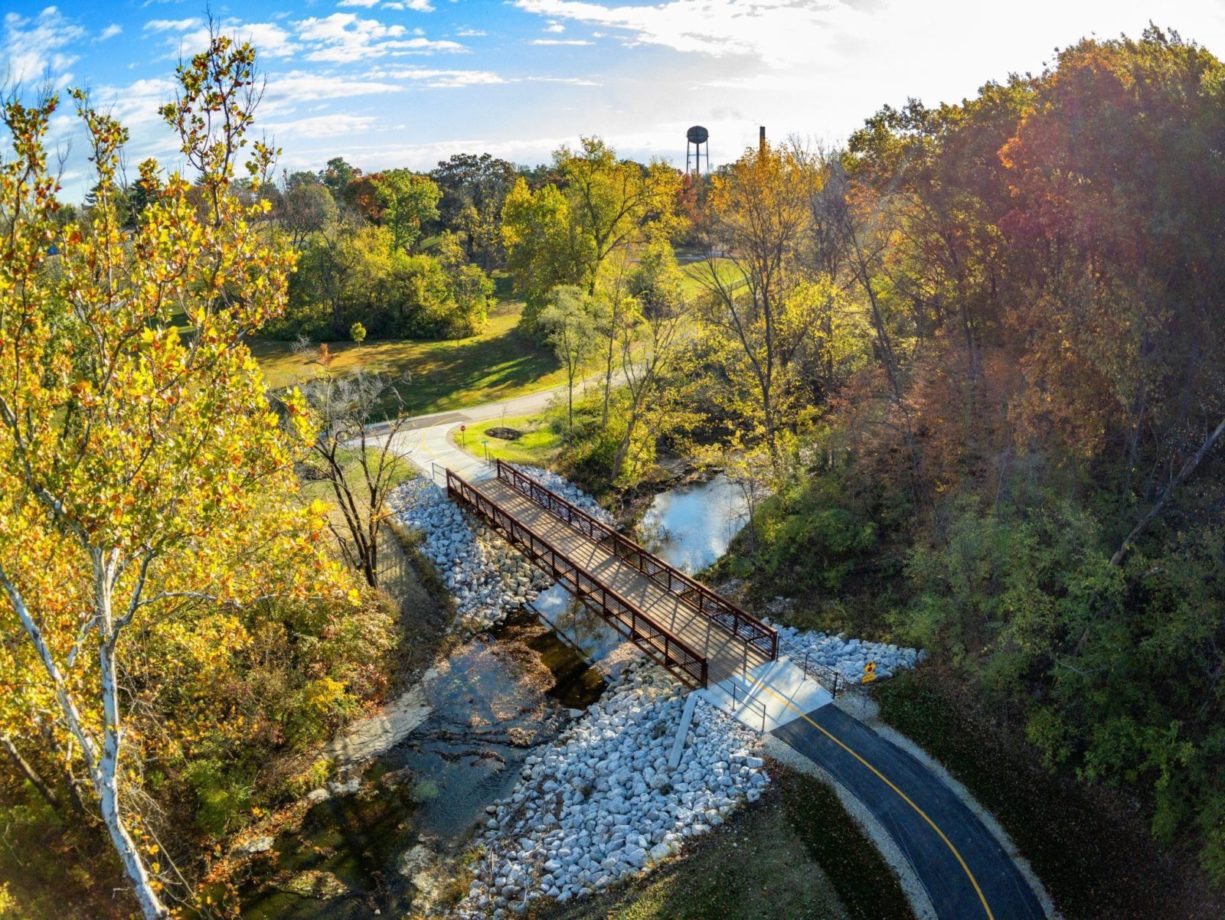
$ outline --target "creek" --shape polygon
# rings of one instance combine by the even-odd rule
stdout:
[[[459,858],[472,831],[485,817],[485,806],[509,794],[532,747],[550,742],[577,713],[599,697],[606,684],[594,666],[623,641],[614,629],[557,585],[499,625],[458,648],[438,668],[438,676],[424,686],[431,713],[408,737],[367,765],[359,792],[330,798],[311,807],[297,832],[283,834],[269,851],[253,859],[239,892],[243,917],[259,920],[349,920],[377,915],[403,916],[415,906],[423,851],[429,860]],[[648,548],[685,572],[697,572],[718,560],[747,519],[747,505],[739,488],[722,474],[705,482],[686,484],[656,495],[642,520],[638,534]],[[413,865],[405,854],[418,854]]]

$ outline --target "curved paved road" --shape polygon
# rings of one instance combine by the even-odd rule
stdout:
[[[772,734],[826,770],[869,809],[895,841],[926,888],[938,916],[952,920],[1038,920],[1046,915],[1032,889],[997,840],[957,796],[919,761],[834,705],[826,705],[773,730]]]

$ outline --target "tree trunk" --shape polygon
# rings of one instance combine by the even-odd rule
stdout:
[[[609,423],[610,407],[610,398],[614,359],[614,351],[618,320],[618,309],[616,305],[617,298],[614,297],[609,329],[606,356],[606,369],[604,385],[601,428],[607,429]]]
[[[112,635],[102,642],[100,657],[105,728],[102,754],[98,767],[97,791],[103,820],[115,848],[134,887],[134,893],[146,920],[162,920],[170,915],[153,886],[153,881],[138,849],[130,834],[121,810],[119,758],[121,735],[117,676],[114,647],[115,640]]]
[[[58,812],[61,808],[57,797],[51,788],[24,758],[8,735],[2,735],[0,739],[0,744],[5,750],[19,771],[52,808]]]
[[[1183,466],[1178,474],[1169,484],[1159,499],[1141,519],[1127,536],[1110,560],[1111,566],[1118,566],[1135,540],[1159,515],[1168,501],[1175,489],[1191,475],[1208,452],[1225,431],[1225,417],[1208,436],[1197,451]]]
[[[568,375],[568,418],[567,429],[572,431],[573,423],[573,400],[574,376],[573,372]]]
[[[638,420],[638,409],[636,405],[631,411],[624,434],[619,443],[613,459],[611,474],[611,482],[615,483],[618,479],[623,465],[627,457],[633,434],[636,428]]]

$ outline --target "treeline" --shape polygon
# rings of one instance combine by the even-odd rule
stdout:
[[[321,341],[347,338],[356,323],[373,338],[451,338],[472,335],[484,326],[494,287],[488,273],[500,265],[502,254],[497,231],[498,214],[516,171],[512,164],[487,155],[456,155],[427,175],[399,168],[368,174],[336,157],[319,173],[301,172],[284,175],[280,184],[263,192],[271,202],[270,217],[300,254],[298,268],[291,281],[287,313],[266,331],[273,336]]]
[[[248,180],[236,180],[230,189],[248,203],[264,201],[268,209],[257,218],[263,227],[299,254],[285,314],[261,332],[274,337],[331,341],[348,338],[355,322],[374,338],[451,338],[472,335],[483,327],[494,289],[490,274],[504,265],[500,225],[501,206],[518,175],[531,173],[488,154],[456,154],[427,174],[396,168],[368,174],[337,156],[320,171],[283,172],[277,181],[260,183],[257,191]],[[134,233],[152,199],[143,183],[111,180],[105,192],[127,234]],[[66,204],[55,216],[60,224],[88,216],[96,209],[102,189],[95,184],[80,208]],[[196,183],[187,196],[201,208],[208,206],[206,190]]]
[[[1220,444],[1225,422],[1225,68],[1207,50],[1152,28],[1138,40],[1086,41],[1063,51],[1045,73],[990,84],[959,106],[883,108],[839,151],[816,153],[789,148],[752,151],[713,181],[707,210],[710,238],[731,263],[724,277],[712,271],[691,351],[707,375],[680,379],[709,417],[737,427],[743,475],[775,492],[743,539],[735,572],[749,578],[760,597],[792,596],[799,618],[818,626],[887,632],[921,644],[962,675],[1004,724],[1019,725],[1052,767],[1127,789],[1148,804],[1153,834],[1167,842],[1192,834],[1209,874],[1225,882],[1225,474]]]

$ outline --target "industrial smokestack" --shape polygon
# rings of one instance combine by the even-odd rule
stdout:
[[[766,137],[766,126],[759,126],[759,153],[764,155],[767,146]]]

